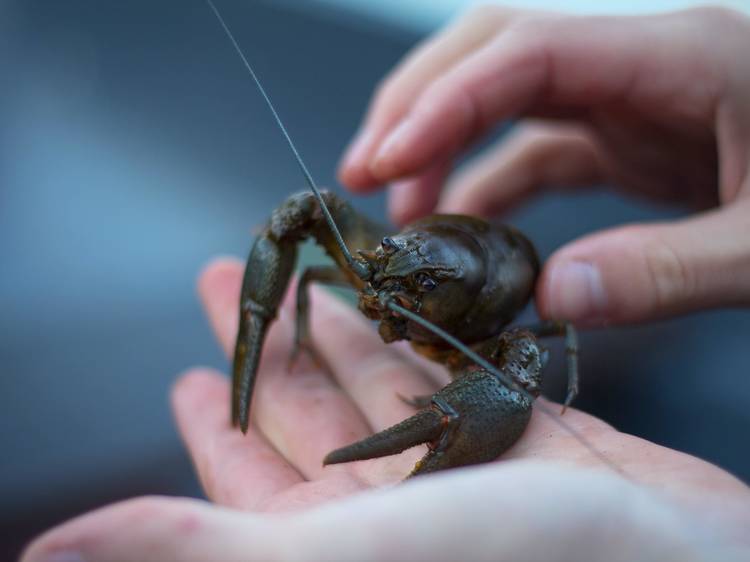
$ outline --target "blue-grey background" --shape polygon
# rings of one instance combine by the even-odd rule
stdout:
[[[10,559],[33,534],[63,519],[116,499],[147,493],[201,494],[177,436],[166,399],[177,372],[197,362],[227,368],[197,303],[193,281],[203,264],[216,254],[246,254],[253,229],[285,195],[303,187],[302,179],[258,94],[207,7],[200,0],[176,1],[19,0],[0,3],[0,428],[0,559]],[[581,408],[597,413],[623,430],[696,454],[750,480],[750,460],[745,437],[750,423],[749,312],[723,310],[641,327],[586,333],[583,338]],[[331,2],[286,2],[281,4],[220,0],[219,4],[278,107],[316,179],[333,187],[336,160],[356,126],[375,83],[426,30],[339,9]],[[546,195],[507,219],[526,231],[545,255],[580,234],[621,222],[676,216],[675,211],[624,201],[604,191],[572,195]],[[383,197],[357,198],[356,205],[374,216],[384,215]],[[560,396],[560,361],[552,365],[550,394]]]

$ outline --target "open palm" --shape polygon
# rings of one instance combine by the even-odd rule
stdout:
[[[291,371],[287,367],[293,332],[293,308],[288,298],[266,341],[252,408],[252,423],[246,436],[229,424],[229,385],[224,375],[196,368],[178,381],[172,398],[179,427],[208,497],[216,506],[193,500],[151,498],[132,500],[89,514],[48,533],[33,545],[24,560],[39,560],[43,553],[83,551],[85,560],[139,560],[374,559],[577,559],[684,559],[748,554],[745,532],[750,524],[750,493],[743,483],[710,463],[619,432],[602,421],[574,409],[565,414],[567,422],[583,434],[626,475],[615,474],[549,417],[536,412],[523,438],[495,463],[418,478],[394,487],[424,452],[420,447],[389,458],[323,467],[321,462],[326,453],[406,418],[414,411],[398,397],[432,393],[447,381],[446,373],[396,345],[385,346],[365,318],[323,291],[313,291],[312,322],[314,343],[328,368],[324,370],[305,357]],[[242,265],[234,260],[218,260],[203,273],[198,286],[211,322],[226,353],[231,351],[236,331]]]

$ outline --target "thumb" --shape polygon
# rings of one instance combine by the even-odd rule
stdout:
[[[543,317],[568,320],[586,325],[643,321],[705,308],[750,304],[750,200],[745,200],[680,222],[627,226],[595,234],[574,242],[555,253],[545,265],[537,290],[538,309]]]

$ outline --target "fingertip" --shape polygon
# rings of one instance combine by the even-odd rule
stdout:
[[[201,432],[208,432],[220,425],[228,424],[229,416],[229,403],[230,397],[229,384],[225,377],[212,369],[208,368],[197,367],[189,370],[178,377],[171,390],[170,395],[171,406],[180,432],[184,439],[189,442],[196,427],[200,427]]]
[[[608,301],[599,265],[594,257],[579,256],[574,258],[560,258],[553,260],[546,266],[539,283],[538,298],[537,305],[543,317],[564,320],[577,323],[594,324],[603,322],[608,314]]]
[[[208,367],[194,367],[185,371],[179,375],[173,384],[170,393],[170,400],[175,411],[184,404],[188,409],[195,406],[198,401],[219,394],[223,395],[227,392],[228,386],[228,382],[224,375]]]
[[[431,160],[436,154],[439,141],[436,134],[425,135],[425,125],[412,118],[407,118],[400,123],[395,128],[378,147],[374,155],[370,160],[368,166],[369,173],[379,181],[384,183],[417,173],[429,164]]]
[[[206,296],[213,294],[218,289],[224,288],[228,283],[232,288],[236,282],[236,278],[242,274],[242,264],[237,258],[229,256],[218,256],[213,258],[203,266],[198,275],[197,285],[199,294],[204,301]]]
[[[379,183],[369,170],[369,160],[376,147],[376,139],[374,133],[367,128],[357,133],[342,157],[337,170],[337,176],[340,182],[355,192],[367,192],[376,187]]]
[[[621,227],[587,236],[559,250],[548,261],[540,278],[537,291],[540,313],[549,318],[574,322],[580,325],[601,325],[611,323],[636,322],[665,316],[683,309],[695,308],[696,302],[691,303],[682,287],[684,270],[680,251],[663,235],[676,226],[660,224],[642,225],[636,224]]]
[[[239,311],[239,303],[243,272],[243,266],[240,261],[234,258],[217,258],[205,266],[198,279],[198,291],[209,321],[223,349],[229,354],[236,336]]]
[[[339,166],[337,173],[337,178],[339,182],[351,191],[355,193],[369,193],[382,184],[369,172],[368,164],[356,165],[343,164]]]

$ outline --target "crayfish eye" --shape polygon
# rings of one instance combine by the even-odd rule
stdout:
[[[431,277],[425,273],[418,273],[415,279],[417,284],[422,290],[429,291],[434,290],[437,286],[437,282]]]

